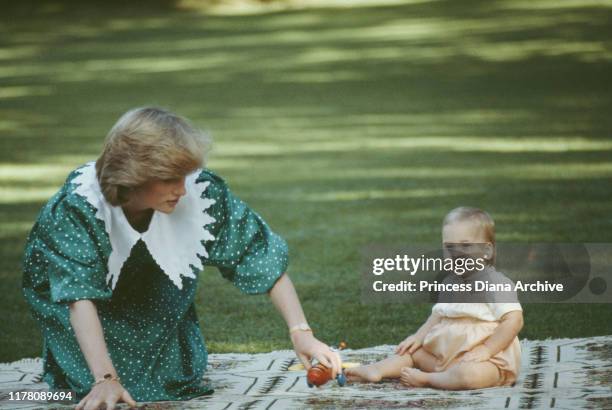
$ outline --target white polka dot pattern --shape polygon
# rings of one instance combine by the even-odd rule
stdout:
[[[208,170],[202,170],[192,176],[189,183],[202,188],[185,203],[206,216],[186,217],[183,222],[201,230],[194,244],[186,244],[182,239],[174,239],[164,244],[172,250],[184,246],[177,254],[179,261],[161,262],[153,254],[162,255],[141,235],[117,261],[121,261],[118,274],[109,276],[109,260],[119,242],[110,237],[119,229],[114,225],[109,229],[106,223],[117,224],[121,219],[100,218],[99,209],[78,192],[80,169],[72,172],[59,192],[54,195],[42,209],[28,237],[23,262],[23,292],[43,333],[44,380],[54,388],[71,389],[80,397],[87,394],[93,381],[70,324],[68,302],[85,299],[95,301],[111,359],[125,386],[137,401],[182,400],[209,393],[210,388],[201,384],[208,358],[194,304],[199,274],[206,265],[215,266],[244,293],[253,294],[267,292],[288,267],[288,252],[286,242],[271,230],[262,218],[232,194],[223,180]],[[181,262],[188,266],[188,271],[174,270],[181,275],[167,274]],[[161,222],[158,226],[163,231],[168,225]]]

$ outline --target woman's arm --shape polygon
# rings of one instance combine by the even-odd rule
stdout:
[[[113,378],[118,376],[109,356],[104,338],[103,331],[97,312],[95,304],[89,300],[80,300],[70,304],[70,320],[77,340],[91,372],[95,380],[99,380],[109,373]],[[129,394],[118,381],[106,381],[93,386],[89,394],[78,404],[77,409],[96,409],[104,404],[107,409],[113,409],[117,402],[124,401],[131,406],[136,406],[136,403]]]
[[[314,358],[324,365],[332,369],[332,376],[334,377],[341,372],[341,360],[339,354],[333,351],[325,344],[316,339],[311,331],[295,330],[290,335],[297,356],[307,369],[311,368],[310,360]],[[285,273],[278,280],[269,292],[270,297],[273,303],[284,319],[290,330],[293,326],[307,322],[295,289],[288,275]]]
[[[89,300],[80,300],[70,304],[70,321],[75,333],[79,345],[95,380],[107,374],[111,374],[113,377],[118,376],[110,359],[104,339],[102,327],[97,314],[97,310],[95,304]]]
[[[500,323],[492,335],[487,338],[484,342],[465,354],[461,361],[472,361],[479,362],[488,360],[496,354],[508,347],[523,327],[523,318],[522,311],[510,311],[501,318]]]

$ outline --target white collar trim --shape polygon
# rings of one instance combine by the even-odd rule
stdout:
[[[204,270],[199,256],[206,258],[208,254],[202,242],[215,240],[214,236],[204,227],[216,221],[205,211],[217,201],[202,196],[210,182],[195,183],[201,170],[199,169],[186,177],[185,187],[187,192],[179,201],[172,213],[168,214],[154,211],[148,230],[143,233],[136,231],[129,223],[121,207],[110,205],[103,196],[96,175],[95,162],[90,162],[77,170],[79,174],[71,182],[78,185],[74,192],[81,195],[97,210],[96,217],[104,222],[110,241],[112,250],[108,260],[107,282],[111,280],[111,286],[113,290],[119,278],[121,268],[129,256],[133,247],[139,239],[143,240],[148,250],[161,269],[178,288],[182,289],[182,277],[195,278],[191,265],[198,270]]]

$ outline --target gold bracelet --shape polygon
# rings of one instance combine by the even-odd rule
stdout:
[[[289,328],[289,333],[291,334],[297,331],[307,331],[312,332],[312,330],[308,324],[304,322],[303,322]]]
[[[119,377],[117,376],[112,376],[109,372],[102,377],[102,378],[95,380],[93,384],[92,383],[92,387],[101,383],[108,381],[116,381],[120,383],[121,382]]]

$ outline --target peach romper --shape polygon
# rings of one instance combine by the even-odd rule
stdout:
[[[437,358],[436,372],[444,371],[464,354],[483,342],[492,335],[499,324],[502,316],[511,311],[522,310],[520,303],[436,303],[431,311],[442,317],[441,321],[430,329],[424,339],[423,348]],[[501,377],[499,385],[510,385],[515,382],[518,376],[521,362],[521,351],[519,339],[515,337],[508,347],[493,356],[489,361],[496,365],[500,371]]]

